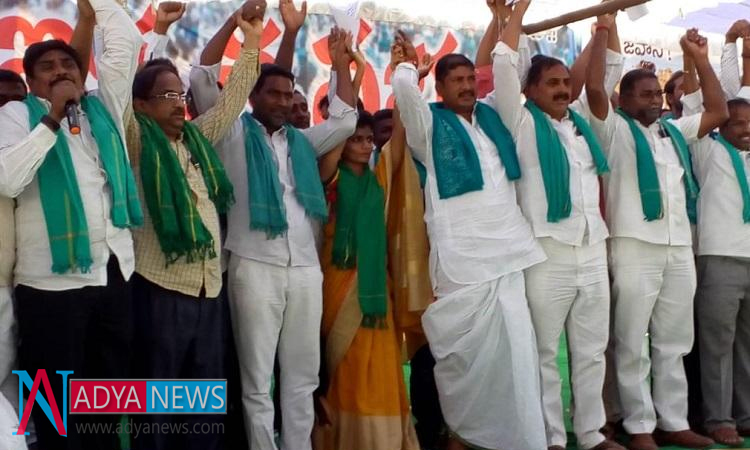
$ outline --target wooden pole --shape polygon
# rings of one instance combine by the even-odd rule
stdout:
[[[523,33],[530,35],[579,21],[605,14],[613,13],[619,10],[643,4],[651,0],[611,0],[606,2],[590,7],[564,14],[558,17],[523,26]]]

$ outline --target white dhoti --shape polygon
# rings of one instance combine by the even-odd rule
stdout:
[[[448,428],[460,439],[474,447],[491,450],[543,450],[547,449],[541,403],[538,361],[534,333],[525,294],[524,276],[522,272],[514,272],[489,282],[467,285],[446,295],[441,295],[425,312],[422,319],[423,327],[436,362],[434,373],[444,417]]]

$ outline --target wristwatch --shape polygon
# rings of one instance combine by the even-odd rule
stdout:
[[[60,129],[60,123],[58,122],[48,115],[44,115],[40,120],[40,122],[47,126],[51,131],[56,132]]]

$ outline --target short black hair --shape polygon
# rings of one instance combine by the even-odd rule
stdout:
[[[542,75],[548,69],[558,66],[562,66],[568,69],[564,62],[556,58],[540,54],[534,56],[531,61],[531,65],[528,71],[526,82],[526,86],[532,85],[536,85],[541,81]]]
[[[648,70],[644,69],[634,69],[625,74],[620,83],[620,94],[627,94],[631,93],[635,89],[635,85],[640,81],[646,79],[653,79],[658,80],[658,77],[652,72]]]
[[[374,125],[375,121],[372,114],[366,111],[359,112],[356,128],[369,127],[374,130]]]
[[[750,107],[750,103],[748,100],[741,98],[734,98],[736,99],[729,100],[727,103],[728,109],[732,110],[731,109],[743,107]]]
[[[437,63],[435,69],[435,80],[442,82],[452,70],[458,67],[468,67],[473,70],[475,67],[473,62],[464,55],[454,53],[443,56]]]
[[[163,58],[157,58],[149,61],[136,73],[133,83],[132,92],[134,99],[139,99],[144,100],[148,99],[156,81],[159,75],[166,72],[172,73],[179,78],[179,73],[175,65],[169,59]]]
[[[665,93],[670,95],[674,94],[677,82],[678,79],[683,77],[686,74],[681,70],[677,70],[679,71],[674,72],[669,79],[665,85],[664,89]]]
[[[77,51],[63,40],[56,39],[33,43],[29,46],[24,54],[22,66],[28,78],[33,78],[34,74],[34,67],[37,62],[42,56],[51,51],[58,50],[68,54],[74,61],[80,70],[82,66],[81,58]]]
[[[260,74],[252,90],[251,95],[255,94],[261,89],[262,89],[267,79],[271,77],[281,77],[289,79],[294,86],[295,80],[295,76],[288,70],[276,64],[265,63],[261,65]]]
[[[0,69],[0,82],[11,83],[20,83],[26,90],[26,85],[23,79],[20,75],[13,71],[4,69]]]
[[[382,109],[377,111],[373,114],[373,119],[375,123],[385,120],[392,119],[393,117],[393,109],[387,108],[386,109]]]

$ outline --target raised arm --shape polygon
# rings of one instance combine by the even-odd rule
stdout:
[[[500,40],[493,51],[493,67],[494,85],[502,88],[502,92],[493,97],[493,105],[497,111],[506,127],[516,136],[522,115],[523,108],[520,102],[521,96],[521,83],[517,73],[520,57],[518,51],[522,23],[524,15],[530,3],[528,0],[522,0],[515,4],[507,25],[503,29]]]
[[[77,4],[79,16],[70,41],[70,46],[74,48],[80,57],[82,79],[84,83],[88,75],[93,43],[94,28],[96,24],[95,11],[88,0],[78,0]]]
[[[735,98],[741,87],[741,78],[738,57],[737,39],[750,35],[750,22],[743,19],[734,22],[725,35],[725,43],[722,51],[720,81],[725,94],[728,99]]]
[[[724,94],[718,79],[709,62],[707,40],[698,34],[697,30],[692,29],[679,41],[684,51],[694,62],[704,99],[705,111],[702,116],[697,138],[701,138],[726,121],[729,115]]]
[[[242,12],[243,6],[229,17],[209,41],[200,56],[199,62],[200,64],[191,68],[189,77],[190,81],[190,92],[193,104],[197,112],[203,114],[216,104],[221,92],[218,86],[222,60],[225,49],[237,26],[236,15]]]
[[[300,11],[295,8],[293,0],[279,0],[279,10],[285,27],[279,49],[276,56],[275,63],[287,70],[292,71],[294,56],[296,39],[300,29],[304,24],[307,12],[307,2],[303,0]]]
[[[125,9],[113,0],[89,0],[96,14],[96,22],[101,32],[102,40],[102,52],[97,61],[97,69],[99,92],[100,97],[116,121],[122,121],[126,110],[131,101],[132,95],[132,85],[138,62],[138,57],[143,41],[141,34]]]
[[[337,110],[341,105],[341,100],[334,98],[329,107],[329,116],[323,123],[303,131],[319,155],[318,165],[321,178],[325,183],[335,175],[345,144],[345,140],[352,134],[356,125],[356,117],[351,131],[344,134],[337,125],[343,117]],[[339,84],[352,84],[349,68],[352,60],[353,51],[350,46],[351,42],[344,31],[334,26],[328,38],[329,50],[333,67],[338,76],[345,77],[338,80],[336,89]],[[346,74],[342,71],[346,67]]]
[[[683,54],[683,83],[682,87],[684,95],[679,100],[682,106],[682,116],[684,117],[703,113],[703,98],[698,80],[696,74],[696,68],[693,60],[688,54]],[[699,146],[691,146],[691,150],[695,147]]]
[[[608,115],[610,103],[609,96],[605,87],[605,73],[607,45],[609,38],[609,32],[615,21],[614,15],[605,15],[598,17],[596,28],[592,40],[590,61],[588,67],[585,88],[589,106],[592,114],[597,118],[604,121]]]
[[[571,99],[577,99],[583,91],[587,77],[587,72],[591,57],[591,48],[594,38],[592,30],[592,37],[582,51],[576,58],[570,68]],[[592,29],[597,25],[593,24]]]
[[[623,68],[623,60],[621,52],[621,46],[616,19],[608,32],[604,86],[609,97],[611,97],[622,76]],[[591,46],[593,42],[593,36],[596,30],[597,23],[592,23],[592,39],[587,44],[580,55],[576,59],[570,69],[571,79],[571,99],[574,100],[578,98],[583,91],[587,77],[587,72],[591,56]]]
[[[335,92],[337,97],[347,105],[356,109],[356,102],[357,98],[355,92],[354,86],[351,80],[350,65],[353,58],[353,51],[352,46],[353,38],[350,33],[345,33],[343,40],[338,44],[340,48],[336,52],[340,55],[332,68],[336,75],[336,87]]]
[[[501,24],[507,16],[502,17],[498,14],[500,10],[496,7],[496,0],[486,0],[487,4],[492,14],[492,17],[479,44],[475,61],[475,66],[478,68],[492,65],[492,51],[499,37],[499,33],[501,28]],[[503,0],[499,0],[505,9]],[[508,13],[511,11],[507,8]]]
[[[747,95],[740,95],[740,93],[746,94],[744,93],[750,85],[750,35],[743,38],[742,65],[742,71],[743,69],[741,86],[736,96],[740,96],[743,98],[747,98]]]
[[[223,137],[244,109],[249,95],[259,75],[259,48],[260,40],[263,30],[263,18],[255,16],[248,20],[243,17],[245,6],[235,13],[235,18],[245,37],[240,56],[234,65],[226,84],[214,106],[193,121],[209,141],[215,144]],[[249,5],[253,11],[265,11],[265,0],[251,0],[244,5]],[[256,5],[258,9],[253,9]]]
[[[144,35],[145,46],[144,59],[147,61],[157,58],[168,58],[167,49],[169,38],[167,34],[170,27],[184,16],[187,4],[173,1],[160,3],[156,11],[156,15],[154,28]]]
[[[618,84],[623,74],[623,61],[620,37],[617,22],[617,15],[609,30],[607,45],[605,79],[604,83],[608,96],[611,97],[615,90],[616,85]]]
[[[357,116],[356,107],[337,94],[330,102],[328,110],[328,118],[323,122],[317,125],[301,131],[307,138],[315,149],[318,155],[323,155],[331,151],[353,134],[356,128]],[[336,59],[334,66],[338,81],[336,91],[341,93],[342,84],[346,91],[353,92],[352,81],[349,69],[352,56],[351,50],[341,50],[341,57]]]
[[[201,53],[199,62],[201,66],[210,66],[221,63],[226,47],[238,25],[237,21],[237,17],[241,15],[244,8],[242,7],[227,19],[212,37],[206,45]]]
[[[365,72],[366,68],[366,60],[364,54],[358,49],[352,53],[353,60],[355,64],[356,68],[354,77],[352,82],[353,90],[353,94],[355,98],[359,98],[361,87]]]
[[[682,87],[684,95],[689,95],[698,92],[700,89],[699,81],[696,75],[696,69],[695,64],[691,56],[687,54],[683,54],[683,82]]]
[[[429,106],[418,87],[419,74],[418,69],[418,61],[416,51],[411,41],[404,33],[399,31],[391,50],[391,66],[393,70],[391,81],[394,96],[399,107],[400,118],[406,130],[406,139],[413,156],[423,164],[426,160],[429,141],[432,137],[432,114]]]

